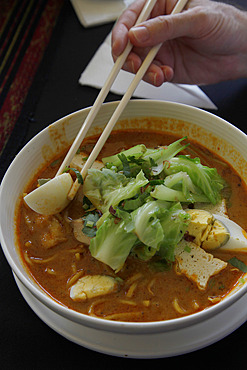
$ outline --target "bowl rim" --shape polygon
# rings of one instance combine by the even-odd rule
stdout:
[[[231,305],[240,298],[247,292],[247,283],[231,295],[226,296],[222,301],[211,307],[190,315],[168,320],[148,322],[129,322],[108,320],[87,315],[76,311],[62,305],[49,295],[31,278],[31,280],[27,277],[15,263],[8,250],[7,242],[5,239],[0,220],[0,236],[1,246],[5,256],[11,268],[22,283],[31,293],[36,298],[49,308],[60,315],[80,324],[90,327],[104,330],[114,332],[132,333],[139,334],[164,332],[184,328],[188,326],[195,325],[199,322],[207,320],[211,317],[218,314],[223,310]],[[138,103],[149,104],[157,103],[165,106],[166,105],[173,107],[179,106],[190,111],[198,111],[206,117],[211,117],[215,120],[229,126],[239,134],[237,135],[243,135],[246,140],[247,135],[230,123],[222,118],[202,109],[184,104],[172,102],[167,102],[156,100],[148,100],[134,99],[127,104],[134,104]],[[0,201],[3,188],[8,179],[8,175],[16,162],[28,145],[38,139],[41,134],[49,128],[50,124],[42,130],[31,139],[21,150],[14,159],[7,170],[2,180],[0,187]],[[55,121],[50,125],[57,125],[66,119],[78,114],[90,112],[91,107],[87,107],[71,113]],[[119,101],[107,102],[102,105],[113,106],[118,105]]]

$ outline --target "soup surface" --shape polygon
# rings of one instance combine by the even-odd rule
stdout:
[[[197,312],[217,303],[230,292],[236,283],[240,280],[243,272],[229,263],[223,270],[210,278],[205,289],[199,289],[195,283],[182,274],[178,274],[174,264],[170,265],[166,268],[159,268],[154,257],[151,261],[143,261],[130,254],[124,265],[119,271],[115,271],[107,265],[92,257],[87,243],[80,242],[75,238],[70,222],[81,217],[86,213],[80,200],[74,200],[66,210],[54,216],[43,216],[34,212],[22,201],[18,212],[17,233],[20,252],[26,267],[33,278],[50,296],[61,304],[79,312],[106,319],[142,322],[172,319]],[[188,148],[184,150],[182,154],[188,154],[192,157],[199,157],[203,165],[216,168],[229,185],[227,196],[227,211],[230,218],[247,230],[247,190],[236,172],[223,160],[196,143],[191,142]],[[138,144],[144,144],[149,148],[167,145],[179,139],[173,135],[162,132],[133,131],[129,130],[113,132],[110,136],[98,159],[114,154]],[[111,291],[106,294],[102,294],[84,299],[71,299],[71,288],[80,278],[93,275],[112,277],[116,283]],[[56,158],[37,174],[26,190],[29,192],[37,186],[37,180],[41,178],[53,178],[63,158]],[[90,153],[98,137],[90,137],[85,140],[81,149],[86,153]],[[234,255],[219,249],[211,252],[215,257],[228,262]],[[243,253],[236,255],[238,259],[247,264],[247,256]]]

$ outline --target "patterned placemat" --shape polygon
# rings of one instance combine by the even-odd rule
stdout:
[[[6,145],[20,114],[22,108],[36,72],[42,59],[63,4],[65,0],[1,0],[0,3],[0,155]]]

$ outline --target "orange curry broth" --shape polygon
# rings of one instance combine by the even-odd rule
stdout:
[[[19,211],[17,230],[19,246],[24,264],[33,278],[53,299],[70,308],[85,314],[89,314],[108,319],[128,321],[152,321],[172,319],[200,311],[216,303],[229,293],[243,273],[230,265],[220,273],[210,278],[206,291],[199,290],[195,284],[182,275],[177,275],[173,267],[167,271],[160,272],[150,268],[148,263],[140,261],[133,257],[128,258],[122,270],[115,274],[111,268],[98,261],[91,256],[88,247],[76,240],[70,227],[60,215],[58,220],[66,235],[66,241],[62,241],[52,248],[45,248],[41,246],[39,229],[46,230],[50,218],[38,215],[32,211],[22,202]],[[192,142],[186,153],[193,157],[200,156],[202,164],[212,167],[216,167],[221,176],[228,182],[232,190],[228,209],[229,217],[238,223],[247,231],[247,190],[236,172],[220,158],[201,146]],[[81,276],[92,274],[104,274],[120,278],[119,288],[117,292],[93,298],[84,302],[75,302],[70,298],[69,289],[73,278],[79,272]],[[101,153],[100,158],[114,154],[137,144],[142,143],[151,148],[160,145],[166,145],[178,139],[178,137],[162,132],[133,131],[127,130],[112,133]],[[26,191],[29,192],[36,187],[38,178],[49,178],[54,176],[61,161],[55,161],[39,172]],[[90,137],[83,142],[83,152],[90,152],[98,137]],[[234,255],[218,250],[213,252],[214,256],[226,261]],[[238,258],[247,263],[247,258],[245,254],[238,254]],[[78,214],[78,203],[73,211]]]

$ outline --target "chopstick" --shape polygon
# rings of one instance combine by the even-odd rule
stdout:
[[[76,153],[82,141],[85,137],[89,129],[101,106],[110,90],[111,87],[123,65],[125,61],[133,46],[129,40],[125,49],[122,54],[118,57],[108,77],[99,93],[84,122],[74,141],[56,174],[56,176],[60,175],[64,170],[65,167],[68,166]],[[149,16],[157,0],[147,0],[135,24],[136,25],[146,20]]]
[[[104,145],[117,121],[130,99],[137,86],[143,77],[154,58],[161,47],[162,43],[161,43],[151,48],[145,59],[135,76],[126,92],[117,107],[107,124],[100,137],[89,156],[83,167],[81,171],[81,175],[84,180],[88,170],[92,165],[96,159]],[[176,14],[182,11],[188,0],[178,0],[178,1],[171,14]],[[78,179],[76,179],[68,195],[68,199],[71,200],[73,199],[77,191],[80,186]],[[72,146],[76,149],[74,153],[75,154],[81,142],[81,137],[84,137],[85,132],[82,128],[82,133],[78,134]],[[96,115],[95,111],[98,111],[100,107],[97,101],[101,101],[101,99],[96,99],[97,104],[94,105],[89,114],[91,113],[90,118]],[[130,52],[132,46],[128,45],[123,54],[126,59],[129,52],[127,54],[126,49],[130,48],[129,50]],[[153,7],[155,2],[151,1],[147,1],[146,8],[152,5]],[[110,88],[108,83],[106,88],[104,85],[104,93],[101,92],[102,97],[105,93],[105,91],[109,86],[109,90]],[[115,69],[118,70],[120,63],[120,61]],[[86,124],[90,127],[92,120],[90,119],[90,124]],[[124,60],[121,59],[121,63],[123,64]],[[111,75],[115,75],[115,72]],[[72,155],[71,159],[74,157]],[[70,151],[73,153],[73,150]],[[69,156],[69,153],[66,155]],[[121,55],[119,58],[123,56]]]

